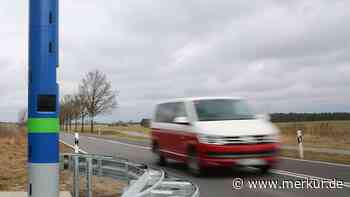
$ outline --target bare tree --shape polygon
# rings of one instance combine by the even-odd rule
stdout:
[[[94,128],[94,119],[97,115],[110,112],[117,106],[116,97],[116,92],[112,90],[111,83],[107,79],[106,75],[98,70],[88,72],[85,77],[82,79],[82,83],[79,87],[79,91],[82,96],[83,94],[85,106],[90,119],[90,130],[93,134]]]
[[[61,104],[61,112],[60,114],[61,124],[63,124],[63,128],[67,131],[72,129],[72,121],[73,121],[75,117],[74,110],[74,103],[73,96],[69,94],[66,94],[61,101],[60,106]]]
[[[21,127],[22,126],[26,125],[27,119],[27,114],[28,116],[27,109],[24,108],[20,110],[18,114],[18,123]]]
[[[64,104],[64,99],[61,99],[60,104],[60,114],[59,114],[61,129],[64,130],[65,130],[66,121],[67,111],[67,107],[65,103]]]
[[[83,99],[84,99],[82,95],[76,94],[72,94],[74,95],[67,94],[69,95],[64,95],[60,102],[60,124],[62,129],[67,131],[69,127],[70,130],[72,126],[72,121],[74,121],[74,130],[77,131],[78,129],[78,121],[81,117],[82,119],[82,132],[83,130],[84,118],[87,114],[84,103]]]
[[[85,118],[88,114],[86,108],[87,104],[86,103],[86,96],[83,95],[83,93],[82,91],[81,93],[79,89],[79,93],[74,97],[75,103],[76,112],[78,112],[78,118],[82,119],[81,120],[81,132],[84,132],[84,128]]]
[[[80,119],[81,107],[79,97],[77,94],[73,94],[72,97],[71,103],[72,111],[72,118],[74,121],[74,131],[77,132],[78,122],[79,117]]]

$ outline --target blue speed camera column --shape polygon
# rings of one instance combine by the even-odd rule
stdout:
[[[56,69],[58,66],[58,0],[30,0],[29,40],[29,77],[28,100],[28,168],[29,173],[28,196],[39,197],[58,197],[59,193],[59,123],[58,116],[59,112],[58,93],[58,87],[56,79]]]

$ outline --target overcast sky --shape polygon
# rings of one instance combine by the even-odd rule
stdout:
[[[174,97],[203,96],[239,96],[248,98],[259,112],[301,112],[350,111],[350,1],[326,0],[281,1],[225,0],[105,0],[60,0],[60,67],[58,71],[61,95],[75,92],[82,77],[88,70],[99,69],[106,73],[114,88],[120,92],[118,99],[119,108],[109,115],[98,117],[103,121],[126,120],[139,120],[143,117],[150,117],[155,102]],[[28,0],[0,0],[0,121],[16,121],[19,109],[25,107],[27,96]]]

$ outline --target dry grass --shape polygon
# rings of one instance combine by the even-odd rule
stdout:
[[[107,134],[103,134],[103,138],[104,137],[111,139],[120,140],[124,140],[134,142],[139,142],[148,143],[150,139],[151,138],[147,138],[135,136],[131,136],[129,135],[116,132],[117,133],[106,135]]]
[[[27,181],[26,166],[27,161],[26,146],[26,137],[24,130],[16,127],[16,125],[0,125],[0,186],[0,190],[15,191],[24,190]]]
[[[24,128],[13,125],[10,127],[5,127],[0,125],[0,170],[0,191],[27,191],[27,143],[26,133]],[[61,176],[61,190],[66,190],[64,182],[67,180],[68,176]],[[67,152],[71,150],[66,147],[61,145],[60,149]]]
[[[146,134],[150,134],[151,130],[150,128],[142,127],[141,125],[135,124],[131,124],[133,125],[129,125],[125,127],[123,126],[106,126],[109,128],[115,130],[123,131],[140,132]]]
[[[98,197],[116,197],[120,196],[121,192],[126,184],[112,179],[111,178],[101,177],[95,177],[95,175],[92,179],[93,191],[93,196]],[[64,190],[68,191],[72,191],[73,179],[70,172],[66,171],[65,171],[61,173],[61,176],[68,177],[68,178],[65,182],[64,186]],[[81,177],[79,181],[80,185],[80,191],[79,196],[83,196],[81,197],[87,196],[86,183],[86,179],[85,177]]]
[[[124,126],[110,126],[106,124],[95,124],[94,127],[94,132],[96,133],[100,130],[101,132],[116,131],[124,131],[139,132],[147,134],[149,134],[151,130],[150,128],[142,127],[141,125],[137,124],[127,124]],[[90,124],[85,124],[84,128],[84,132],[90,132]],[[78,125],[77,127],[77,131],[81,131],[81,125]],[[75,131],[75,127],[73,124],[71,130]]]
[[[148,141],[150,137],[151,129],[143,127],[142,126],[133,124],[134,125],[120,126],[110,126],[101,124],[97,124],[94,128],[94,134],[98,134],[99,133],[104,136],[113,138],[118,139],[122,139],[134,141]],[[141,134],[146,136],[147,137],[139,136],[135,136],[126,134],[125,132],[134,133],[141,133]],[[84,128],[84,132],[86,133],[90,133],[90,126],[85,124]],[[76,131],[80,132],[81,128],[82,127],[78,126]],[[72,126],[71,132],[75,132],[74,126]]]
[[[0,138],[4,138],[8,139],[10,138],[14,138],[18,135],[20,134],[24,134],[24,130],[25,131],[23,127],[19,127],[18,125],[9,123],[0,123]]]
[[[296,130],[302,130],[304,134],[304,141],[305,147],[316,147],[342,149],[350,149],[350,121],[317,121],[313,122],[307,122],[285,123],[275,123],[281,130],[282,144],[296,145]]]

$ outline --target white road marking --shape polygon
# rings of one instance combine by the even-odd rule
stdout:
[[[301,159],[286,157],[280,157],[280,158],[288,160],[292,160],[305,162],[314,163],[321,164],[330,165],[344,167],[350,167],[350,165],[337,163],[325,162],[325,161],[309,160]]]
[[[136,148],[147,150],[151,150],[151,147],[144,146],[131,144],[127,143],[119,142],[120,141],[109,140],[103,139],[92,137],[85,137],[91,140],[100,141],[108,142],[111,143],[116,144],[123,145]]]
[[[281,175],[294,177],[298,178],[307,179],[320,180],[329,181],[333,179],[330,179],[314,176],[298,173],[291,172],[283,170],[272,169],[271,171],[272,173]],[[350,183],[344,181],[343,184],[344,187],[350,188]]]

